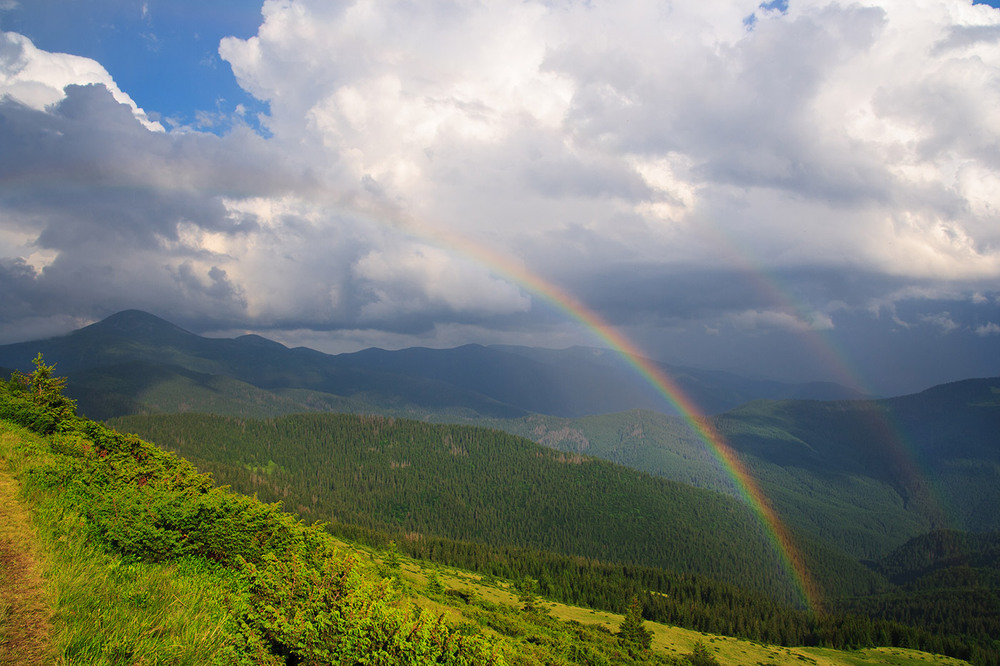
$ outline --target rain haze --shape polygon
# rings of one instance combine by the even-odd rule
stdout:
[[[903,393],[962,378],[1000,375],[1000,8],[968,0],[604,1],[397,2],[124,0],[94,3],[60,0],[0,0],[0,344],[59,335],[128,308],[146,310],[197,333],[222,337],[250,333],[334,353],[361,349],[503,343],[555,348],[600,344],[590,328],[551,299],[552,289],[573,298],[657,360],[788,381],[830,380],[877,394]]]

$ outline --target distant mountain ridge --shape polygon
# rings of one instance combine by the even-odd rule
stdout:
[[[205,387],[209,377],[224,376],[260,389],[281,394],[306,391],[309,395],[259,396],[248,404],[235,397],[231,413],[259,405],[265,414],[326,408],[330,400],[358,411],[400,411],[417,417],[445,413],[474,417],[515,418],[537,413],[573,418],[640,408],[675,414],[674,406],[613,351],[580,347],[558,350],[508,346],[467,345],[451,349],[413,348],[391,351],[374,348],[334,356],[303,347],[290,348],[255,334],[226,339],[202,337],[146,312],[127,310],[61,337],[0,346],[0,365],[29,370],[31,359],[40,352],[70,378],[74,392],[90,395],[80,407],[98,418],[122,412],[99,405],[123,404],[122,399],[143,401],[134,394],[99,395],[103,387],[141,384],[134,375],[140,362],[155,376]],[[756,399],[838,399],[862,397],[841,386],[818,383],[796,384],[753,380],[722,372],[663,366],[682,389],[705,413],[719,413]]]

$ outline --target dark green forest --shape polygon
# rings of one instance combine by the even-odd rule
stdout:
[[[728,497],[646,475],[587,456],[565,454],[498,431],[466,426],[428,424],[404,419],[327,414],[296,415],[261,421],[192,414],[124,417],[111,422],[115,428],[135,432],[183,456],[237,490],[256,493],[267,501],[279,500],[306,517],[396,534],[400,540],[432,536],[496,546],[520,547],[619,563],[689,572],[740,585],[791,604],[801,601],[759,521],[747,506]],[[879,589],[880,578],[849,558],[815,542],[802,542],[803,549],[828,596],[867,594]]]
[[[747,466],[786,523],[812,538],[832,544],[859,560],[877,560],[910,539],[941,528],[980,532],[997,531],[1000,524],[1000,379],[973,379],[941,386],[913,395],[881,400],[822,401],[755,401],[709,419]],[[564,451],[587,453],[655,475],[737,496],[739,492],[702,441],[678,418],[641,410],[571,419],[540,415],[511,420],[497,419],[484,422]]]

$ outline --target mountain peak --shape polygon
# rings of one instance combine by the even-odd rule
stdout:
[[[279,349],[288,349],[283,344],[256,334],[247,334],[235,338],[235,341],[243,345],[260,348]]]
[[[120,335],[147,337],[151,335],[159,338],[165,335],[175,336],[179,335],[190,336],[194,334],[150,313],[134,309],[130,309],[119,312],[80,330],[92,332],[110,333]]]

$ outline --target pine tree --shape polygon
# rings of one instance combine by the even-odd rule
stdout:
[[[645,628],[642,613],[642,606],[637,596],[633,596],[626,611],[625,616],[620,626],[618,634],[619,640],[625,647],[631,650],[636,649],[649,649],[652,641],[652,632]]]
[[[0,410],[2,418],[8,418],[38,432],[46,434],[54,432],[58,428],[62,427],[76,415],[76,402],[62,394],[67,379],[53,376],[54,366],[46,366],[40,352],[33,361],[36,368],[32,374],[26,375],[16,370],[12,374],[9,382],[0,382],[0,389],[13,399]]]
[[[522,604],[522,610],[529,612],[533,612],[539,609],[537,601],[536,592],[538,585],[538,581],[525,575],[516,585],[519,600]]]
[[[700,639],[694,646],[691,654],[686,657],[692,666],[720,666],[718,660],[712,655],[707,647]]]
[[[385,553],[380,569],[380,573],[387,578],[398,578],[401,566],[401,563],[395,540],[390,540],[388,549]]]
[[[438,569],[434,567],[428,576],[427,591],[432,594],[444,594],[444,588]]]

